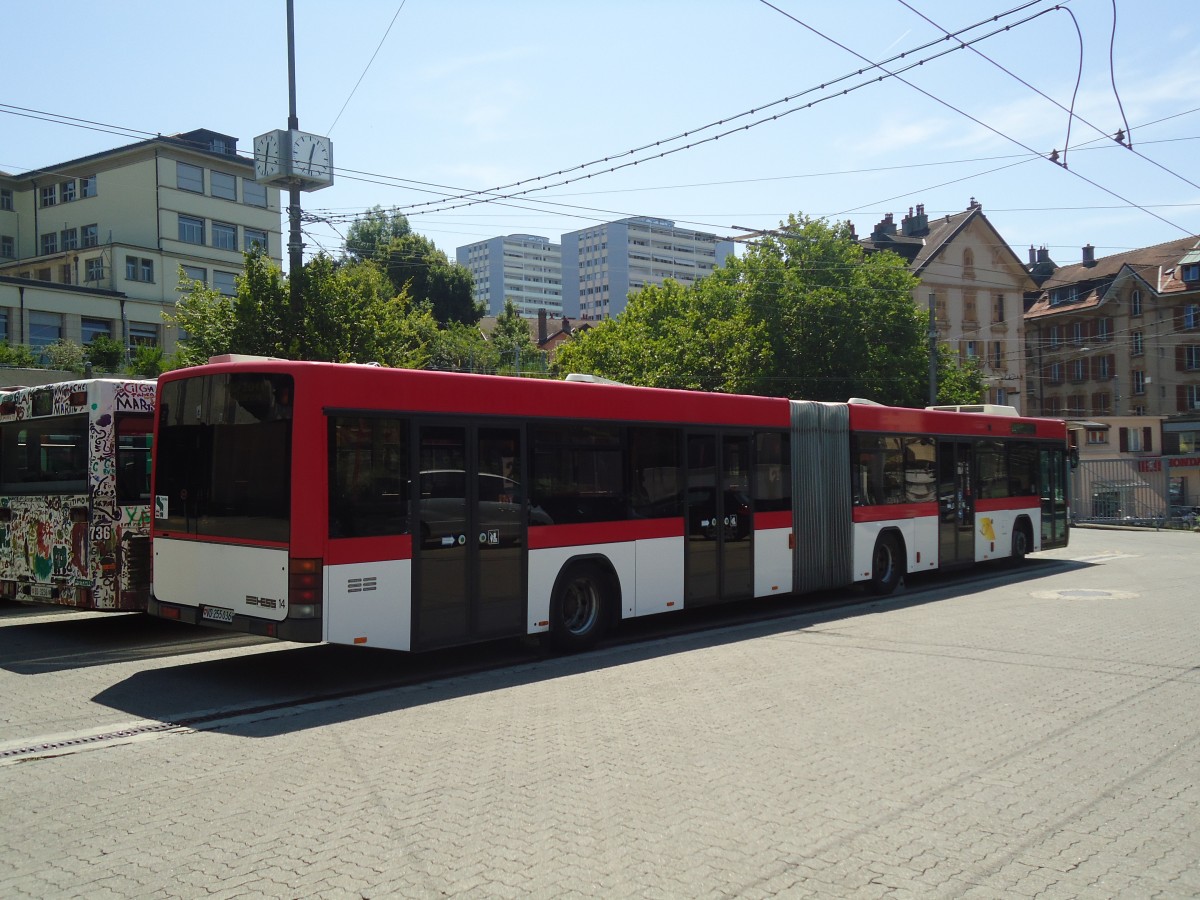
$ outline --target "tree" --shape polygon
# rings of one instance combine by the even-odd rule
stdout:
[[[602,322],[557,351],[555,371],[590,372],[630,383],[821,400],[843,400],[855,395],[894,405],[919,405],[927,382],[926,316],[911,300],[916,282],[901,258],[891,253],[864,254],[848,223],[834,224],[794,216],[781,226],[780,236],[767,238],[689,288],[671,281],[639,291],[616,319]]]
[[[484,313],[483,306],[475,303],[473,278],[466,268],[450,262],[445,253],[437,249],[433,242],[422,236],[412,232],[395,238],[376,257],[383,266],[396,293],[406,292],[417,302],[429,302],[434,319],[443,325],[455,322],[470,325],[477,323]]]
[[[984,384],[981,366],[978,359],[959,360],[958,355],[947,345],[941,343],[938,347],[937,374],[937,405],[979,404],[984,396]]]
[[[544,354],[537,349],[527,324],[521,317],[512,300],[508,298],[492,332],[490,342],[495,351],[501,369],[510,373],[517,374],[535,368],[539,371],[544,371]]]
[[[405,293],[394,295],[390,283],[375,263],[368,261],[339,265],[323,253],[306,264],[299,275],[304,281],[304,305],[298,322],[291,311],[288,281],[261,253],[247,254],[244,274],[237,279],[237,294],[231,298],[193,282],[183,282],[180,290],[189,290],[166,318],[187,332],[175,357],[178,365],[195,365],[217,354],[240,353],[288,358],[348,362],[375,362],[389,366],[424,367],[435,357],[440,330],[426,305],[414,304]]]
[[[61,339],[44,347],[42,352],[49,368],[79,373],[84,371],[86,361],[84,347],[67,339]]]
[[[108,335],[100,334],[94,337],[85,347],[87,361],[91,363],[94,371],[99,372],[113,373],[121,371],[124,361],[124,349],[121,343]]]
[[[345,245],[345,253],[351,258],[358,260],[374,259],[380,251],[387,248],[393,240],[405,236],[412,231],[407,219],[404,215],[394,210],[387,211],[378,205],[374,205],[348,227]]]

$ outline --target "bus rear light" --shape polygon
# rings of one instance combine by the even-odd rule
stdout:
[[[364,635],[360,637],[355,637],[353,640],[353,644],[358,645],[365,645],[368,640]]]
[[[181,610],[177,607],[165,605],[160,605],[158,613],[162,618],[176,620],[180,620],[181,614]]]
[[[289,564],[288,601],[290,618],[320,618],[321,608],[323,598],[322,577],[322,560],[318,558],[291,558]]]

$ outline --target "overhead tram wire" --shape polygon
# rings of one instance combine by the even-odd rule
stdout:
[[[1032,153],[1038,152],[1022,142],[960,109],[902,77],[900,73],[893,73],[883,68],[881,64],[873,63],[866,57],[816,29],[776,6],[768,0],[758,1],[830,43],[877,68],[931,100],[957,113],[998,136],[1018,145]],[[1135,207],[1150,216],[1186,234],[1192,234],[1190,230],[1157,214],[1074,170],[1062,167],[1064,171],[1102,191]],[[1051,156],[1039,154],[1049,161],[1053,161]],[[1058,7],[1046,11],[1055,11]]]
[[[379,43],[340,110],[324,134],[331,134],[370,68],[388,36],[400,13],[406,4],[407,0],[402,0]]]
[[[1114,136],[1086,119],[1074,110],[1074,105],[1069,109],[998,62],[994,60],[972,45],[970,50],[981,58],[1068,114],[1072,118],[1091,128],[1100,135],[1109,140],[1115,140]],[[1200,190],[1200,185],[1134,149],[1130,139],[1129,143],[1116,142],[1140,158],[1194,188]],[[911,5],[907,0],[896,0],[902,5],[947,36],[951,36],[950,32]],[[1131,131],[1122,107],[1121,112],[1125,135],[1129,135]],[[1112,48],[1110,43],[1110,72],[1112,69]],[[1062,9],[1074,18],[1074,13],[1065,7]],[[1114,1],[1114,36],[1115,32],[1115,0]],[[1119,96],[1116,102],[1121,106]],[[1114,75],[1114,94],[1116,89]]]
[[[868,69],[859,69],[811,88],[668,138],[552,173],[488,189],[467,193],[441,201],[434,201],[401,207],[401,211],[415,211],[424,206],[443,204],[433,211],[438,212],[496,200],[518,198],[530,193],[561,186],[616,171],[716,141],[723,137],[771,122],[794,113],[898,75],[884,70],[885,74],[807,103],[719,133],[715,135],[695,140],[682,147],[673,148],[619,164],[600,171],[577,176],[513,193],[500,193],[514,187],[536,182],[607,163],[678,141],[747,116],[755,114],[862,75]],[[941,51],[897,70],[904,72],[963,49],[968,46],[1032,21],[1053,10],[1042,10],[1017,22]],[[939,44],[944,44],[949,38],[940,38],[911,50],[905,51],[878,63],[870,63],[870,68],[878,68]],[[956,37],[1001,18],[1023,10],[1045,0],[1032,0],[1028,3],[957,32]]]

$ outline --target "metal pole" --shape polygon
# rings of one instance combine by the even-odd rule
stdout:
[[[929,367],[929,405],[937,405],[937,372],[938,356],[936,314],[936,292],[930,291],[928,295],[929,323],[929,352],[930,356]]]
[[[294,186],[289,189],[289,205],[288,209],[290,226],[289,245],[290,304],[297,333],[302,333],[299,324],[303,309],[302,281],[303,249],[301,224],[300,190]],[[289,105],[288,131],[298,130],[296,94],[294,30],[294,0],[287,0],[287,26]]]

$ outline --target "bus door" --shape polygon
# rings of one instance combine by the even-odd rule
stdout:
[[[972,444],[968,441],[938,440],[939,567],[974,561],[974,506],[972,464]]]
[[[419,511],[413,528],[414,556],[413,646],[422,648],[526,632],[525,567],[527,508],[521,463],[523,457],[521,430],[509,426],[420,424],[414,497]]]
[[[686,538],[685,573],[685,606],[698,606],[724,601],[752,598],[753,594],[753,521],[750,494],[750,437],[745,435],[695,431],[687,436],[687,482],[685,494]]]
[[[1042,540],[1041,549],[1066,546],[1068,541],[1067,452],[1063,447],[1039,448]]]

